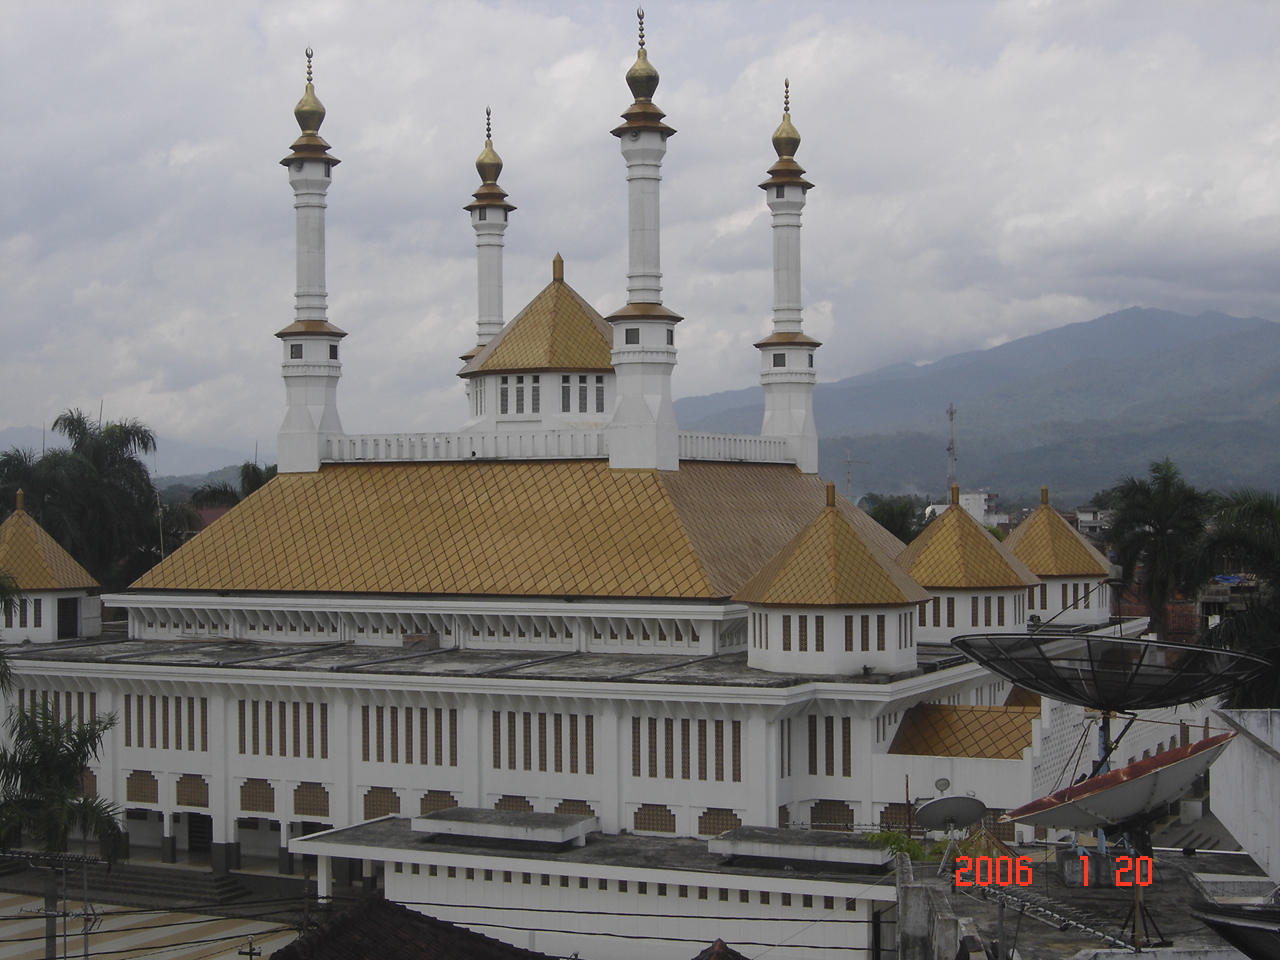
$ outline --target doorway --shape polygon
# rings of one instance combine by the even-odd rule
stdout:
[[[77,638],[80,632],[80,618],[79,614],[80,598],[76,597],[66,597],[57,599],[57,640]]]
[[[213,833],[211,815],[187,812],[182,815],[187,824],[188,853],[209,853],[211,849],[212,837]]]

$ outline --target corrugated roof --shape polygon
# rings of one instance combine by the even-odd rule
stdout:
[[[470,358],[459,375],[467,377],[482,373],[542,371],[612,371],[611,355],[612,331],[608,322],[565,282],[557,279],[546,287],[486,345]]]
[[[1022,759],[1024,750],[1032,744],[1032,721],[1040,716],[1039,707],[949,705],[921,703],[906,711],[889,750],[890,754],[1015,760]]]
[[[1039,577],[1081,576],[1106,577],[1110,575],[1110,565],[1102,555],[1050,505],[1042,504],[1010,534],[1004,545]]]
[[[1022,587],[1040,582],[1036,576],[964,509],[954,504],[925,527],[924,531],[896,558],[917,583],[927,588],[954,589],[980,589]]]
[[[279,475],[133,584],[139,590],[210,590],[417,594],[710,598],[729,597],[820,512],[826,499],[822,480],[788,465],[686,462],[679,471],[612,470],[604,460],[325,464],[317,473]],[[869,527],[880,527],[847,502],[841,507]],[[889,556],[902,546],[887,533],[880,540]]]
[[[897,605],[923,602],[931,596],[907,575],[888,554],[864,541],[838,508],[832,506],[827,508],[733,596],[737,601],[770,605],[810,606]]]
[[[98,582],[23,509],[17,509],[0,526],[0,569],[12,576],[21,591],[85,589],[98,588]]]

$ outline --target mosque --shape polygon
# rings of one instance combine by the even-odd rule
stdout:
[[[68,716],[100,712],[118,717],[87,783],[127,811],[133,845],[157,845],[166,859],[207,850],[215,872],[235,870],[243,857],[270,855],[289,873],[300,855],[317,856],[322,894],[345,875],[377,876],[391,898],[544,953],[622,960],[723,940],[819,958],[864,954],[891,935],[895,894],[882,851],[862,841],[861,830],[902,825],[920,796],[974,794],[995,810],[1014,807],[1062,785],[1084,722],[1082,710],[1029,697],[956,654],[947,641],[961,632],[1025,631],[1033,616],[1070,635],[1141,630],[1111,617],[1107,564],[1047,502],[1002,545],[963,509],[948,509],[907,547],[818,478],[813,402],[818,342],[803,331],[800,220],[812,186],[795,157],[801,142],[786,100],[763,190],[773,220],[773,330],[757,343],[766,410],[759,436],[682,432],[670,398],[681,316],[661,301],[659,184],[671,129],[654,100],[660,78],[645,49],[642,20],[638,56],[625,78],[633,99],[614,130],[627,169],[629,258],[625,303],[605,318],[570,286],[557,256],[547,286],[506,322],[501,254],[513,206],[498,183],[503,164],[487,137],[469,212],[478,255],[477,341],[462,359],[468,406],[456,433],[345,434],[338,413],[343,331],[326,316],[324,214],[337,161],[319,132],[325,115],[310,76],[295,113],[301,132],[285,159],[298,222],[295,320],[278,332],[287,406],[278,441],[279,475],[121,593],[102,600],[128,612],[128,638],[32,639],[13,650],[19,706],[42,701]],[[1131,740],[1168,738],[1168,727],[1154,725]]]

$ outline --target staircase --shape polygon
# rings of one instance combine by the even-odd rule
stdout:
[[[171,908],[219,905],[245,897],[249,893],[232,875],[214,875],[206,870],[118,863],[108,869],[104,863],[87,864],[87,880],[91,899],[100,902],[131,906],[142,905]],[[24,860],[15,857],[0,859],[0,876],[6,881],[19,879],[19,871],[26,880],[36,874],[47,876],[44,869],[30,870]],[[68,865],[66,877],[68,895],[75,899],[83,888],[86,866],[81,864]]]

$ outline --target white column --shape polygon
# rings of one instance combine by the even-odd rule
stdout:
[[[330,180],[330,162],[317,159],[294,160],[289,167],[289,178],[295,194],[296,226],[296,274],[295,319],[325,321],[327,317],[327,294],[325,284],[325,223],[326,195]]]
[[[629,234],[628,303],[661,303],[660,232],[660,199],[661,163],[666,151],[666,135],[659,130],[630,130],[620,138],[622,154],[627,164],[629,215]]]
[[[478,285],[478,344],[483,346],[501,331],[503,324],[503,257],[504,235],[507,226],[506,211],[498,207],[480,207],[472,210],[472,223],[476,236]]]
[[[778,187],[770,192],[767,202],[772,214],[774,295],[774,332],[802,332],[801,261],[801,213],[805,204],[805,188],[794,185],[781,186],[782,197],[777,197]]]

